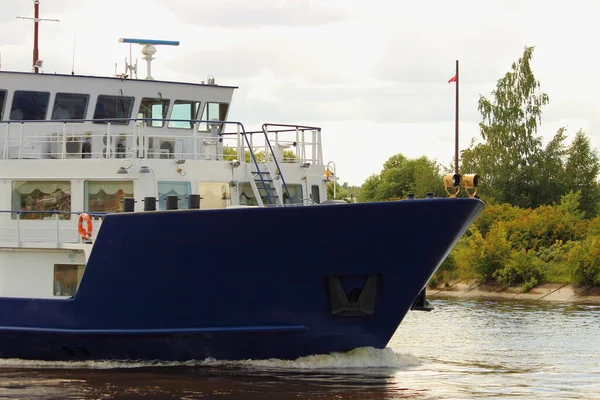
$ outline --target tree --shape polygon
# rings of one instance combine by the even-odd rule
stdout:
[[[419,158],[409,159],[401,154],[396,154],[387,160],[381,173],[370,176],[361,187],[360,197],[360,201],[385,201],[404,198],[410,193],[414,193],[418,197],[425,197],[426,193],[432,192],[437,196],[446,196],[444,192],[439,164],[423,156]]]
[[[492,93],[492,101],[480,95],[478,108],[482,115],[480,126],[480,134],[485,143],[477,144],[472,143],[469,149],[462,152],[462,170],[470,172],[477,171],[482,178],[482,185],[495,197],[500,201],[522,206],[531,206],[533,201],[530,193],[532,185],[536,185],[534,166],[541,153],[541,140],[537,133],[538,126],[541,122],[542,107],[549,102],[548,95],[539,92],[540,84],[535,78],[530,66],[534,47],[525,47],[522,57],[512,64],[511,69],[504,77],[498,80],[496,88]]]
[[[567,157],[563,179],[563,185],[566,191],[581,192],[580,207],[587,218],[592,218],[598,214],[598,201],[600,201],[600,187],[597,178],[600,171],[600,163],[597,150],[592,148],[589,139],[581,129],[576,134],[571,144],[566,152]]]

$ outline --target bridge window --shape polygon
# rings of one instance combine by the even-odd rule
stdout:
[[[193,127],[193,122],[190,121],[197,118],[198,111],[200,107],[200,102],[195,101],[177,100],[174,103],[170,118],[171,120],[168,125],[169,128],[190,129]]]
[[[290,198],[284,188],[282,188],[283,194],[283,204],[302,204],[303,200],[302,185],[298,184],[288,184],[287,186]]]
[[[84,187],[85,207],[85,211],[92,212],[118,212],[122,211],[122,200],[126,197],[133,197],[133,181],[86,181]]]
[[[102,121],[93,121],[96,123],[109,123],[128,124],[131,116],[134,97],[99,95],[97,101],[93,119]]]
[[[21,91],[15,91],[14,93],[10,117],[11,120],[44,120],[46,117],[50,94],[49,92]]]
[[[5,90],[0,90],[0,120],[2,119],[6,97],[7,91]]]
[[[162,182],[158,182],[159,210],[162,210],[166,209],[166,197],[169,195],[175,195],[179,197],[178,204],[178,208],[182,209],[186,209],[188,206],[188,196],[191,192],[191,182],[174,182],[164,181]]]
[[[56,93],[52,115],[52,120],[84,120],[86,116],[86,113],[89,100],[89,94],[61,93]]]
[[[74,296],[77,290],[85,268],[85,265],[79,264],[54,264],[54,285],[53,292],[55,296]]]
[[[169,99],[155,98],[142,98],[137,118],[142,119],[153,119],[141,121],[143,125],[154,127],[164,127],[164,121],[167,117],[167,114],[170,101]]]
[[[58,211],[59,219],[66,220],[72,219],[70,213],[71,209],[71,183],[68,181],[13,181],[12,186],[12,210],[21,210],[20,219],[54,219]],[[13,214],[11,218],[16,219],[16,214]]]
[[[205,121],[210,121],[214,120],[221,121],[225,121],[226,119],[229,104],[223,103],[207,102],[204,107],[202,115],[200,120]],[[201,131],[211,131],[211,124],[206,122],[200,122],[198,130]],[[222,124],[217,124],[215,127],[219,133],[222,131]]]

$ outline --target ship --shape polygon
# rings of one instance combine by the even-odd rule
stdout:
[[[0,71],[0,358],[48,360],[107,360],[294,359],[306,355],[348,351],[360,347],[384,348],[410,309],[430,309],[424,297],[426,284],[485,205],[476,196],[443,198],[426,197],[374,203],[353,203],[327,198],[327,187],[338,175],[324,157],[321,128],[299,124],[266,123],[253,132],[228,116],[236,86],[221,85],[210,75],[206,81],[194,83],[157,80],[151,76],[151,62],[160,45],[179,45],[174,41],[124,38],[119,41],[140,47],[147,64],[147,77],[137,78],[137,66],[127,65],[126,73],[103,77],[41,72],[43,64],[35,58],[31,72]],[[476,181],[453,175],[453,187]]]

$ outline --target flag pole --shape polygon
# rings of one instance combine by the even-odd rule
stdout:
[[[456,87],[455,92],[455,174],[458,174],[459,170],[459,62],[460,61],[456,60],[456,73],[455,75],[456,79],[455,83]]]

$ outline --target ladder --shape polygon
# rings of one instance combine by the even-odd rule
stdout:
[[[259,206],[264,206],[263,196],[268,206],[284,206],[283,194],[285,193],[288,199],[292,200],[278,161],[268,137],[268,132],[265,126],[263,126],[263,132],[266,146],[264,148],[269,150],[265,155],[265,160],[261,162],[257,160],[256,155],[246,134],[244,137],[249,150],[251,162],[246,164],[249,170],[250,180],[250,184]]]

